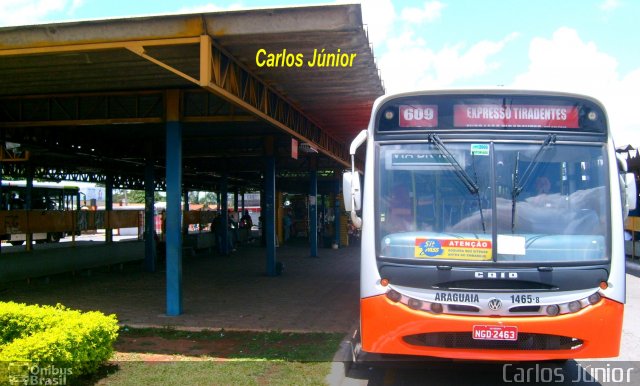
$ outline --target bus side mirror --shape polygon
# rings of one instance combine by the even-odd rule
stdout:
[[[635,177],[634,173],[626,173],[624,176],[625,181],[626,203],[627,209],[625,212],[636,209],[637,203],[637,194]]]
[[[356,211],[361,209],[361,196],[360,179],[358,174],[355,169],[355,155],[358,148],[361,145],[367,140],[368,134],[367,130],[362,130],[354,139],[350,145],[351,167],[351,171],[344,172],[343,177],[343,193],[345,206],[345,210],[350,213],[352,224],[359,229],[362,227],[362,218],[358,217]]]
[[[350,170],[343,173],[343,186],[344,204],[346,212],[356,211],[361,209],[361,194],[360,179],[358,173],[353,174]]]

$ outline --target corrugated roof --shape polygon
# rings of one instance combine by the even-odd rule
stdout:
[[[198,95],[200,75],[201,36],[211,37],[215,53],[220,52],[238,65],[245,77],[254,77],[281,99],[345,148],[359,130],[366,127],[373,101],[383,93],[383,87],[363,25],[359,4],[268,9],[100,20],[0,28],[0,125],[7,129],[8,136],[20,138],[24,128],[59,126],[70,123],[68,132],[79,132],[77,120],[85,120],[81,132],[87,134],[95,127],[96,149],[105,143],[104,135],[110,132],[119,133],[121,129],[109,125],[109,115],[121,105],[123,111],[131,110],[140,103],[139,95],[157,90],[178,89]],[[198,146],[203,142],[215,143],[218,139],[236,136],[240,138],[273,135],[285,146],[292,133],[280,130],[259,117],[250,120],[252,113],[239,109],[223,97],[217,95],[203,102],[224,112],[222,120],[186,124],[185,136],[198,135],[192,150],[188,137],[185,142],[185,156],[194,159],[205,150]],[[310,67],[307,61],[323,49],[325,53],[340,53],[354,59],[351,66]],[[82,110],[83,101],[102,97],[119,102],[85,109],[112,109],[98,122],[72,110]],[[271,54],[281,54],[285,52],[305,57],[302,66],[258,66]],[[148,127],[129,126],[123,133],[144,142],[149,133]],[[145,58],[142,53],[176,70],[172,72]],[[230,151],[230,142],[227,138],[224,150],[211,145],[210,152]],[[192,98],[183,97],[183,109],[197,110],[197,106],[185,106]],[[247,79],[238,79],[238,86],[247,87]],[[154,124],[152,118],[138,123]],[[319,138],[308,138],[313,142],[321,143]],[[198,167],[206,167],[206,163],[198,161]],[[137,123],[134,117],[126,123]],[[127,154],[134,160],[136,154]]]

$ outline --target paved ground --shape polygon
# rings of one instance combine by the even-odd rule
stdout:
[[[23,302],[30,304],[52,304],[61,303],[68,307],[84,310],[98,310],[108,313],[115,313],[122,324],[138,326],[173,326],[192,329],[220,329],[349,332],[358,319],[359,287],[359,251],[355,246],[339,249],[319,249],[319,258],[309,258],[309,248],[303,241],[277,248],[277,259],[284,263],[284,275],[277,277],[266,277],[265,249],[254,246],[242,246],[230,257],[219,256],[214,253],[201,253],[183,258],[183,316],[171,317],[165,316],[165,273],[163,263],[155,273],[142,273],[139,263],[126,265],[123,271],[102,269],[92,271],[90,276],[83,274],[64,274],[45,279],[0,284],[0,300]]]

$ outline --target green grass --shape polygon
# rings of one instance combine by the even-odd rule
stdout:
[[[170,328],[156,329],[134,329],[124,326],[120,331],[120,337],[159,337],[167,339],[188,339],[198,341],[218,341],[231,342],[235,345],[236,351],[225,356],[231,359],[255,359],[278,360],[305,362],[318,362],[331,361],[344,334],[328,333],[289,333],[273,331],[269,332],[219,331],[206,330],[198,332],[183,331]]]
[[[207,362],[179,361],[177,362],[147,363],[143,362],[121,362],[100,380],[85,384],[104,385],[155,385],[300,385],[326,385],[325,377],[329,374],[331,364],[327,362],[299,362],[259,361]]]
[[[103,367],[100,373],[91,379],[84,380],[83,384],[92,385],[230,385],[322,385],[330,371],[332,359],[344,335],[332,333],[302,333],[214,331],[191,332],[176,330],[171,328],[153,329],[135,329],[123,326],[120,331],[120,339],[152,338],[162,340],[187,340],[192,342],[191,348],[214,347],[212,351],[202,355],[192,355],[188,353],[172,352],[159,360],[150,360],[147,354],[157,352],[153,344],[142,342],[131,352],[118,352],[111,363]],[[223,355],[218,355],[214,348],[218,345],[225,348]]]

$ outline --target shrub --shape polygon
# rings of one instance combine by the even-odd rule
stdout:
[[[106,316],[99,312],[83,312],[68,309],[61,305],[53,306],[31,306],[10,302],[6,303],[0,302],[0,385],[9,382],[9,376],[26,376],[38,374],[51,377],[62,375],[73,377],[94,372],[100,365],[111,357],[113,352],[112,346],[118,335],[118,327],[115,315]]]

